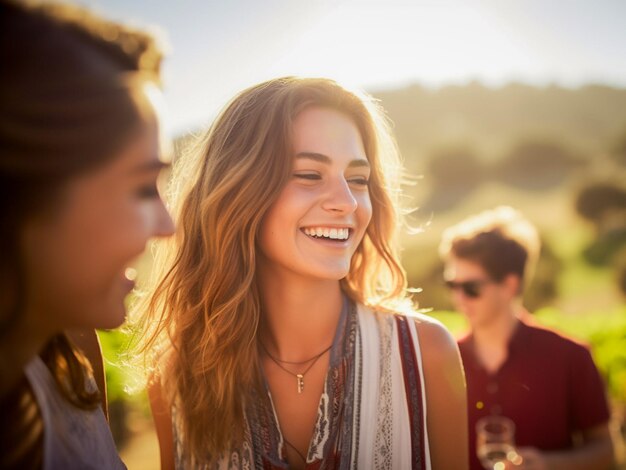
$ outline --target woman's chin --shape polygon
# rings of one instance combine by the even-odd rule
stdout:
[[[97,325],[94,327],[98,329],[108,330],[117,328],[123,324],[126,320],[127,316],[127,311],[124,302],[121,303],[110,309],[110,311],[106,312],[96,320]]]

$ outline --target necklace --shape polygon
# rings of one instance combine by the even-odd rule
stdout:
[[[332,344],[328,347],[318,354],[306,360],[301,362],[297,362],[283,361],[278,359],[271,355],[261,340],[260,343],[266,355],[283,370],[293,376],[297,378],[297,390],[300,395],[304,389],[304,377],[320,358],[327,352],[332,348]],[[291,371],[284,367],[281,363],[292,364],[305,364],[308,362],[312,363],[301,373],[295,373]]]
[[[292,444],[283,436],[283,439],[285,443],[295,451],[297,455],[304,463],[306,466],[307,461],[305,456]]]

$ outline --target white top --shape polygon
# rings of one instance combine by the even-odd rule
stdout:
[[[91,410],[83,410],[74,406],[61,395],[54,378],[40,357],[36,356],[25,368],[25,374],[32,388],[43,420],[44,430],[43,470],[69,469],[101,469],[126,470],[125,466],[119,457],[107,422],[101,407]],[[96,387],[92,379],[91,384]]]
[[[432,470],[426,413],[427,405],[422,356],[416,324],[422,317],[416,313],[412,316],[394,315],[383,312],[377,312],[366,306],[358,305],[360,333],[358,340],[362,353],[356,360],[362,361],[362,378],[358,381],[364,384],[360,393],[360,414],[359,451],[357,468],[396,469],[410,469],[420,468]],[[415,455],[423,449],[423,459],[420,464],[415,464]],[[405,370],[408,358],[413,360],[412,366]],[[405,335],[399,334],[400,324],[405,327]],[[414,388],[415,394],[409,394],[406,390]],[[407,340],[413,344],[413,348],[407,348]]]

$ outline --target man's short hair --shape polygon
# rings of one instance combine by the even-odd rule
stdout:
[[[521,281],[528,281],[531,277],[540,251],[540,240],[536,228],[518,211],[508,206],[501,206],[494,209],[486,211],[470,217],[444,231],[439,250],[441,257],[445,261],[452,257],[469,260],[482,266],[491,278],[497,282],[501,281],[509,274],[517,274]]]

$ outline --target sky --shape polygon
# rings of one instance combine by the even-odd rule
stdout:
[[[236,93],[263,80],[286,75],[319,76],[333,78],[349,86],[372,91],[416,83],[433,88],[477,80],[492,87],[515,81],[539,85],[554,83],[573,88],[588,83],[600,83],[626,88],[626,0],[411,0],[73,0],[114,19],[159,32],[169,46],[163,69],[165,99],[169,114],[168,133],[172,136],[206,125]]]

